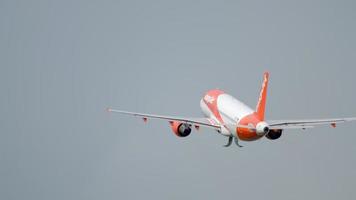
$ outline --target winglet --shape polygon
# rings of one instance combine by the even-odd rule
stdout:
[[[264,120],[265,110],[266,101],[267,95],[268,82],[269,78],[269,74],[270,73],[266,72],[264,73],[264,77],[262,85],[258,102],[256,108],[256,112],[260,120]]]

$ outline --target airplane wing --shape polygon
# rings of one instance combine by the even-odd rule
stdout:
[[[108,108],[107,111],[109,112],[122,114],[134,116],[142,117],[145,122],[148,118],[165,120],[170,121],[176,121],[186,123],[193,125],[199,126],[203,126],[219,130],[221,129],[221,126],[214,121],[210,120],[212,119],[204,118],[191,118],[172,116],[159,115],[151,114],[139,113],[126,111],[111,109],[112,108]]]
[[[299,129],[314,128],[315,126],[322,125],[331,125],[332,127],[336,127],[336,124],[352,121],[356,121],[356,118],[334,118],[332,119],[322,119],[302,120],[275,120],[267,121],[271,129]]]

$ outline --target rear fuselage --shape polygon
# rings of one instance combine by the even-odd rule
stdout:
[[[245,141],[251,141],[256,140],[262,137],[264,135],[257,134],[255,130],[251,130],[256,127],[258,123],[264,121],[259,118],[255,111],[240,101],[229,95],[220,90],[209,90],[205,95],[200,102],[200,106],[205,116],[208,117],[213,124],[221,126],[221,131],[220,133],[226,136],[233,136]],[[240,128],[242,126],[251,127],[251,129],[247,128]],[[238,124],[240,127],[237,127]]]

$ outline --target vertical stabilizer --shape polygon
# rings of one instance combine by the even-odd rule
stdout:
[[[258,102],[256,108],[256,112],[260,120],[264,120],[265,112],[265,108],[267,95],[268,81],[269,77],[269,73],[267,72],[265,72],[261,90],[260,93]]]

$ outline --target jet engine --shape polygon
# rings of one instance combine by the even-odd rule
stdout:
[[[170,122],[171,127],[173,132],[179,137],[185,137],[189,135],[190,135],[191,131],[191,125],[188,125],[190,124],[175,121],[171,121],[173,122]]]
[[[282,130],[280,129],[278,130],[270,130],[268,134],[266,134],[266,137],[271,140],[275,140],[281,137],[282,133]]]

